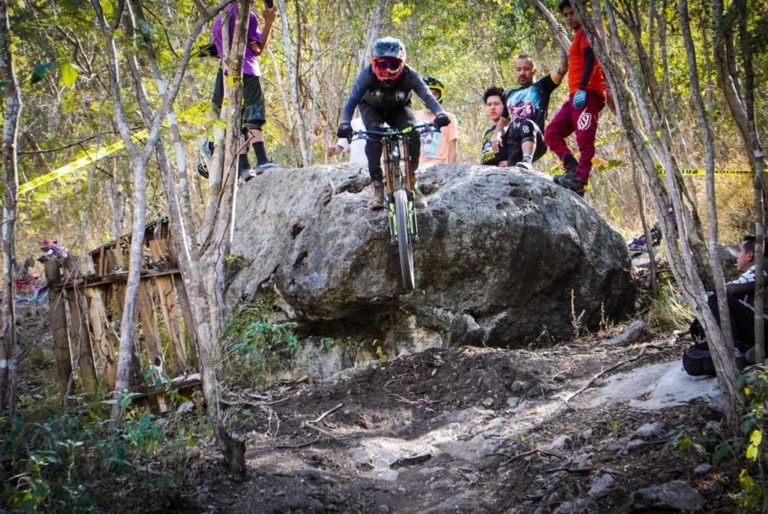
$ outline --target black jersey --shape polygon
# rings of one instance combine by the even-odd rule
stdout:
[[[496,133],[497,129],[495,124],[484,132],[483,139],[481,160],[481,164],[486,165],[491,165],[496,166],[502,161],[507,160],[508,154],[506,139],[506,137],[502,137],[501,140],[498,153],[494,153],[492,147],[492,140]]]
[[[433,113],[438,114],[444,110],[430,92],[418,73],[412,68],[405,65],[403,72],[395,81],[380,81],[373,72],[371,65],[368,65],[358,76],[342,112],[342,121],[350,122],[357,104],[363,101],[375,108],[384,109],[399,108],[410,104],[412,93],[416,93]]]
[[[504,107],[505,111],[503,116],[508,119],[513,127],[519,124],[522,119],[530,119],[535,122],[543,132],[545,123],[551,94],[557,86],[552,79],[550,75],[546,75],[545,77],[527,87],[511,89],[504,95]]]

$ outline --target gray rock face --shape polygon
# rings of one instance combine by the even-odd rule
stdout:
[[[352,166],[319,167],[289,170],[270,170],[239,188],[232,253],[248,263],[233,276],[227,295],[230,308],[249,301],[263,284],[272,281],[288,316],[313,327],[315,334],[356,331],[386,342],[416,337],[438,339],[443,344],[483,344],[508,347],[525,345],[542,336],[558,340],[573,336],[572,312],[583,326],[594,327],[604,314],[608,319],[622,316],[633,308],[634,297],[625,242],[586,203],[542,174],[480,166],[454,165],[429,168],[417,177],[430,207],[417,213],[420,239],[415,248],[417,290],[407,294],[402,290],[397,246],[390,243],[385,211],[366,211],[368,172]]]
[[[683,481],[671,481],[664,484],[641,489],[633,492],[631,495],[631,501],[632,507],[639,510],[646,509],[661,509],[688,512],[694,512],[699,511],[705,506],[705,499],[698,491]]]

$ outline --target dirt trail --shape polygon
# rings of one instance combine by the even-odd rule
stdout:
[[[237,419],[249,419],[239,428],[248,435],[247,457],[248,475],[242,482],[233,479],[219,462],[209,464],[196,487],[194,501],[211,512],[295,513],[330,512],[626,512],[631,509],[631,493],[640,488],[679,479],[689,482],[707,501],[707,512],[730,512],[734,508],[723,499],[727,477],[711,474],[694,475],[693,469],[703,461],[692,453],[663,449],[683,427],[699,428],[717,422],[721,415],[703,399],[656,411],[630,407],[627,393],[613,402],[597,401],[595,391],[605,384],[608,377],[637,367],[676,360],[685,344],[663,339],[624,347],[603,347],[592,338],[569,345],[537,351],[472,348],[433,350],[361,370],[333,384],[306,385],[272,390],[269,402],[242,391]],[[636,402],[652,396],[649,391],[638,391]],[[618,364],[616,369],[594,380],[595,375]],[[674,374],[674,365],[661,367]]]

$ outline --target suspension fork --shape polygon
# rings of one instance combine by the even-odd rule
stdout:
[[[410,135],[403,138],[402,145],[402,159],[404,163],[405,172],[406,176],[406,183],[409,193],[413,193],[415,190],[415,174],[411,167],[411,163],[409,151],[409,146],[408,141]]]

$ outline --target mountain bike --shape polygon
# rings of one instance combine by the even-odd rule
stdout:
[[[410,164],[407,139],[413,133],[419,134],[431,131],[439,131],[432,123],[425,123],[402,129],[388,128],[382,131],[368,130],[356,132],[355,138],[374,140],[381,140],[382,148],[383,174],[391,242],[398,245],[403,285],[406,290],[414,290],[416,285],[412,244],[418,241],[417,223],[414,204],[415,184],[415,176]]]

